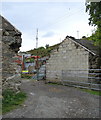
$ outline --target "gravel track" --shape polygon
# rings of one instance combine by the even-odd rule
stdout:
[[[99,96],[90,94],[82,91],[76,88],[72,87],[65,86],[59,85],[55,85],[45,84],[44,81],[26,80],[22,80],[22,84],[21,87],[22,91],[26,92],[28,97],[25,102],[22,106],[4,115],[3,118],[99,118]]]

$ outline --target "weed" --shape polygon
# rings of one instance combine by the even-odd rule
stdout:
[[[94,95],[98,95],[101,96],[101,91],[97,91],[88,89],[81,89],[82,91],[87,92]]]
[[[10,111],[14,109],[23,103],[26,97],[26,93],[21,92],[17,93],[13,92],[15,91],[9,90],[5,90],[3,93],[2,107],[2,112],[3,114]]]
[[[32,75],[28,74],[21,74],[21,78],[31,79],[32,77]]]

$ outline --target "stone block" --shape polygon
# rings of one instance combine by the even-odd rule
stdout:
[[[17,89],[17,87],[16,83],[17,83],[21,82],[20,71],[18,69],[18,65],[14,62],[14,58],[12,57],[16,56],[16,52],[17,53],[19,48],[21,45],[22,40],[21,39],[21,33],[10,23],[4,18],[0,16],[2,19],[2,32],[3,30],[2,39],[2,57],[3,55],[2,60],[2,66],[1,65],[0,67],[2,67],[2,75],[3,86],[3,90],[8,88]]]

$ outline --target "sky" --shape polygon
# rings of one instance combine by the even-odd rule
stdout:
[[[48,2],[44,1],[45,2],[39,2],[33,1],[35,2],[30,1],[24,2],[24,0],[21,2],[16,2],[18,1],[12,2],[2,2],[2,5],[0,9],[1,11],[1,15],[3,16],[13,25],[19,30],[21,31],[22,35],[22,45],[20,49],[20,51],[27,51],[36,48],[36,32],[38,28],[38,47],[42,47],[41,46],[45,47],[46,44],[49,44],[49,46],[56,44],[64,40],[67,35],[72,36],[78,39],[79,38],[80,38],[83,36],[90,36],[94,28],[90,26],[89,27],[88,20],[89,16],[88,13],[85,12],[86,7],[85,6],[85,2],[84,0],[81,2],[82,1],[73,2],[75,1],[69,2],[71,1],[67,2],[63,0],[63,2],[51,2],[48,0]]]

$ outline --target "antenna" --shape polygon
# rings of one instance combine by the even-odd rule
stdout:
[[[38,48],[38,29],[37,27],[36,39],[36,48]]]
[[[61,42],[61,37],[60,39],[60,44]]]
[[[37,81],[38,79],[38,73],[39,75],[38,66],[39,66],[38,63],[38,49],[37,51],[37,56],[36,63],[37,75]],[[36,36],[36,50],[38,47],[38,29],[37,27]]]
[[[79,40],[79,31],[77,31],[77,37]]]

